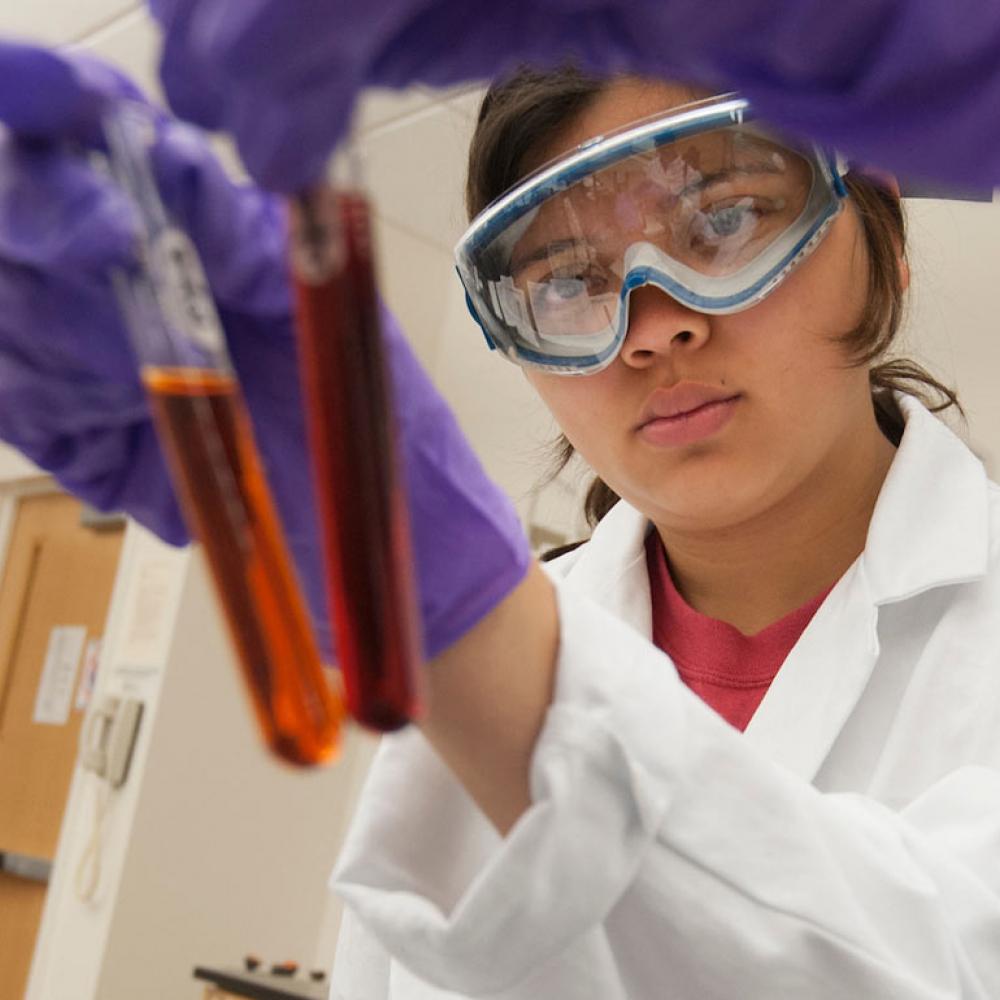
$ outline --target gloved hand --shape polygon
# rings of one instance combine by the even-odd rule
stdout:
[[[356,92],[363,86],[447,85],[490,78],[518,61],[552,65],[570,56],[594,72],[622,71],[704,84],[720,91],[739,89],[753,99],[760,114],[774,124],[815,137],[863,161],[915,176],[989,187],[1000,183],[1000,132],[990,126],[1000,103],[1000,5],[982,1],[957,16],[938,0],[790,0],[722,0],[707,10],[702,0],[529,0],[471,4],[465,0],[388,0],[365,4],[332,0],[148,0],[166,32],[161,74],[173,107],[185,119],[234,132],[247,167],[260,182],[279,190],[294,190],[318,176],[331,149],[343,133]]]
[[[109,102],[137,94],[124,78],[92,60],[61,58],[37,48],[0,43],[0,118],[16,126],[18,135],[0,132],[0,437],[17,447],[69,489],[100,508],[125,510],[170,542],[187,540],[108,276],[110,267],[131,265],[135,218],[123,195],[63,139],[98,143],[100,114]],[[273,196],[230,182],[197,132],[162,116],[152,158],[164,201],[192,238],[201,255],[251,413],[256,437],[316,621],[327,622],[303,416],[298,385],[290,293],[285,264],[286,229],[283,208]],[[522,578],[531,557],[511,503],[488,478],[391,317],[383,315],[400,428],[400,438],[411,517],[426,652],[436,655],[492,609]],[[15,92],[1,84],[16,78]]]

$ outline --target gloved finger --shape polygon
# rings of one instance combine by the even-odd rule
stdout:
[[[172,109],[179,117],[207,129],[218,130],[224,125],[225,90],[218,71],[204,51],[204,33],[210,26],[198,23],[198,19],[205,20],[207,15],[191,0],[148,0],[149,10],[164,30],[160,56],[159,75]]]
[[[87,370],[77,364],[46,365],[33,351],[30,356],[5,342],[0,349],[0,425],[5,440],[36,453],[53,437],[104,431],[135,421],[148,419],[148,407],[139,382],[117,382],[106,378],[100,370]]]
[[[127,511],[131,517],[154,532],[167,543],[178,546],[188,544],[190,536],[173,490],[168,488],[151,491],[148,483],[169,483],[164,456],[152,422],[147,416],[112,431],[88,431],[51,446],[49,456],[54,448],[64,448],[63,461],[42,467],[52,468],[57,479],[66,489],[103,511]]]
[[[3,260],[84,280],[106,272],[110,267],[127,265],[132,259],[136,230],[135,217],[125,196],[106,178],[97,173],[85,158],[52,144],[24,142],[9,135],[0,135],[0,256]]]
[[[308,81],[278,101],[249,89],[231,100],[229,124],[236,136],[241,156],[249,172],[262,186],[273,191],[294,192],[309,186],[324,176],[328,159],[347,129],[354,96],[358,88],[354,81],[343,80],[343,86],[332,89],[315,90]],[[287,106],[295,106],[295,115],[288,115]]]
[[[362,19],[352,7],[323,0],[299,0],[292,13],[285,5],[251,0],[199,3],[195,0],[153,0],[150,7],[166,31],[159,73],[172,106],[179,116],[208,128],[224,128],[235,134],[246,167],[257,181],[272,190],[292,191],[320,177],[330,152],[344,132],[382,18],[398,16],[391,4],[383,12]]]
[[[64,55],[33,45],[0,41],[0,121],[22,136],[70,139],[89,144],[102,145],[101,117],[109,102],[121,98],[144,99],[140,90],[124,76],[109,66],[83,54]]]
[[[376,39],[384,33],[383,22],[398,20],[400,4],[373,4],[360,16],[355,5],[327,0],[298,0],[293,7],[267,0],[150,0],[148,7],[165,32],[160,73],[175,111],[184,118],[207,127],[222,127],[228,92],[250,86],[275,95],[297,88],[303,76],[312,79],[315,87],[322,87],[327,74],[365,63]]]
[[[104,511],[127,509],[139,522],[153,527],[169,543],[182,545],[189,539],[175,496],[170,489],[149,491],[149,482],[168,482],[165,462],[148,413],[148,406],[140,386],[107,380],[101,372],[63,367],[41,370],[35,358],[25,358],[0,335],[0,437],[42,468],[49,470],[64,487]]]
[[[103,276],[96,282],[68,280],[59,275],[45,274],[24,266],[0,261],[0,353],[8,359],[7,378],[18,359],[26,371],[63,373],[71,380],[85,373],[99,373],[103,380],[127,386],[130,393],[140,395],[137,366],[109,278]],[[119,401],[97,399],[97,411],[115,411]],[[70,409],[69,418],[79,423],[84,417]]]

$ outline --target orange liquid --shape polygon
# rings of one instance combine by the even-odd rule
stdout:
[[[236,383],[231,377],[199,369],[144,368],[142,376],[190,529],[205,551],[264,739],[276,755],[295,765],[314,765],[330,759],[339,748],[339,728],[344,712],[341,699],[328,683],[271,496],[252,437],[248,415]]]
[[[384,359],[373,268],[367,205],[361,196],[327,192],[316,210],[334,214],[332,225],[342,233],[342,253],[326,274],[305,274],[292,253],[301,372],[323,531],[325,564],[339,663],[343,674],[348,710],[357,721],[375,730],[390,731],[406,725],[420,713],[419,666],[421,659],[406,500],[399,479],[387,368]],[[308,239],[300,218],[293,213],[293,240]]]

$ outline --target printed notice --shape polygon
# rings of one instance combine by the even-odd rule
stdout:
[[[73,697],[76,675],[87,633],[86,626],[56,626],[51,631],[36,698],[33,717],[35,723],[62,725],[67,722]]]

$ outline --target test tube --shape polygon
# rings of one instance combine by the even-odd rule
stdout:
[[[150,150],[156,134],[146,109],[124,103],[107,116],[105,130],[112,174],[133,202],[140,225],[137,253],[140,266],[113,276],[155,422],[191,534],[202,544],[263,737],[273,752],[292,765],[312,765],[328,761],[338,750],[344,699],[326,678],[317,644],[254,439],[247,410],[225,344],[222,328],[195,248],[183,230],[171,220],[160,197],[150,163]]]
[[[291,206],[291,267],[296,300],[298,343],[316,483],[322,519],[328,594],[349,713],[361,724],[379,731],[397,730],[420,715],[421,707],[419,666],[421,658],[407,508],[396,446],[391,392],[379,320],[369,207],[358,181],[357,164],[348,156],[339,159],[340,174],[334,184],[320,184],[294,199]]]

